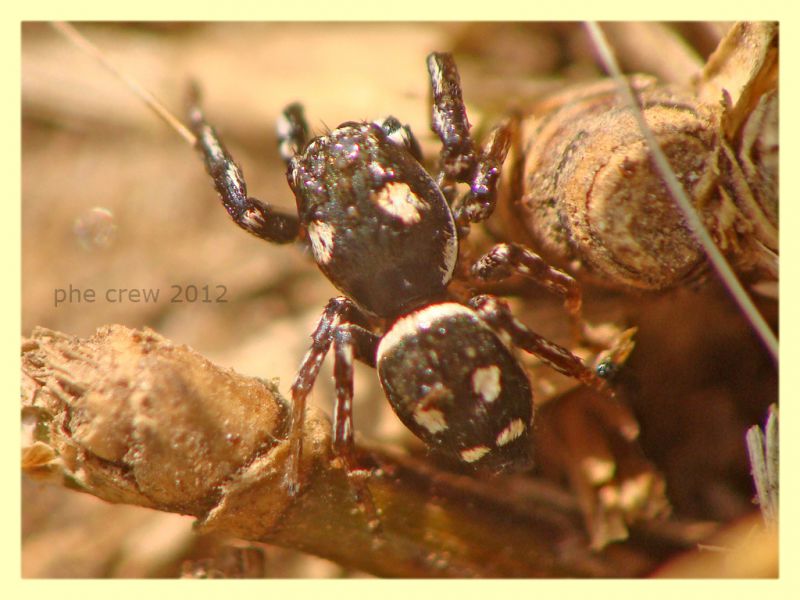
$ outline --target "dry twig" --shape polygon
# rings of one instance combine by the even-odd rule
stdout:
[[[382,515],[383,538],[373,536],[356,507],[343,472],[331,461],[328,418],[314,411],[307,420],[305,461],[302,469],[306,484],[300,497],[290,498],[282,484],[286,458],[286,405],[272,385],[215,366],[186,347],[173,344],[153,332],[109,326],[85,341],[40,328],[23,343],[23,396],[32,436],[23,454],[23,470],[30,476],[60,479],[66,485],[111,501],[194,515],[201,531],[221,531],[242,538],[304,550],[377,575],[414,577],[613,576],[638,576],[655,567],[652,549],[644,553],[635,541],[596,554],[588,550],[575,504],[545,487],[525,479],[485,482],[438,471],[427,463],[383,447],[361,448],[361,460],[378,468],[369,484]]]

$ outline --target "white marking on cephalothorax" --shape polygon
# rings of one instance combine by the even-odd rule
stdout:
[[[443,412],[435,408],[425,406],[421,404],[414,409],[413,416],[414,420],[422,427],[426,429],[433,434],[446,430],[448,426]]]
[[[520,437],[524,433],[526,426],[522,419],[515,419],[509,423],[509,425],[502,430],[497,436],[496,441],[497,446],[502,446]]]
[[[490,448],[484,445],[480,445],[468,449],[462,450],[460,453],[461,459],[468,463],[472,463],[477,461],[490,452]]]
[[[496,364],[491,366],[478,368],[473,373],[471,378],[473,391],[481,396],[485,402],[490,403],[495,401],[499,395],[502,389],[500,378],[500,369]]]
[[[308,233],[312,247],[312,251],[316,259],[319,263],[324,265],[331,261],[334,248],[334,236],[335,232],[332,226],[328,223],[317,221],[311,221],[308,226]]]
[[[434,326],[437,321],[455,316],[462,316],[470,318],[475,324],[491,331],[488,326],[481,320],[473,310],[468,307],[456,303],[449,302],[445,303],[434,304],[407,315],[397,320],[381,340],[377,352],[377,361],[399,343],[405,338],[417,335],[421,329],[426,329]]]
[[[417,196],[406,183],[398,182],[388,182],[376,192],[372,193],[371,198],[382,209],[389,214],[400,219],[404,223],[409,225],[417,223],[422,219],[421,211],[428,210],[428,204]]]

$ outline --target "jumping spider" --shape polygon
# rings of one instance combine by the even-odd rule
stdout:
[[[311,139],[301,105],[287,106],[278,124],[281,154],[287,165],[287,180],[296,198],[297,215],[284,214],[248,195],[243,174],[203,116],[195,89],[189,120],[208,171],[228,213],[241,228],[269,242],[284,243],[306,239],[321,270],[344,295],[328,301],[291,387],[292,411],[290,464],[285,482],[292,493],[298,492],[305,402],[327,352],[333,346],[336,395],[332,448],[357,486],[362,486],[364,473],[357,469],[353,440],[352,410],[354,358],[376,368],[385,394],[401,421],[431,448],[472,467],[494,471],[523,467],[530,463],[533,407],[529,378],[512,353],[511,344],[536,355],[557,370],[608,394],[607,384],[570,351],[542,338],[514,318],[505,302],[490,295],[477,295],[462,304],[448,292],[459,254],[459,242],[472,222],[487,220],[494,208],[498,177],[510,144],[512,126],[505,122],[492,132],[483,150],[477,150],[471,138],[456,65],[450,54],[433,52],[427,60],[433,99],[432,128],[442,140],[441,172],[435,180],[423,169],[420,148],[410,129],[392,116],[377,122],[346,122],[327,134]],[[471,268],[473,276],[493,282],[515,272],[530,277],[564,296],[573,318],[580,312],[580,290],[573,278],[550,267],[532,251],[515,244],[497,244]],[[469,191],[457,198],[458,183],[469,185]]]

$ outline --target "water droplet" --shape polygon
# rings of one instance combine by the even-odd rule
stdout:
[[[75,219],[73,227],[73,231],[80,245],[86,250],[94,250],[107,248],[113,244],[116,236],[117,227],[114,221],[114,217],[110,210],[100,207],[96,207],[87,211],[82,215]]]

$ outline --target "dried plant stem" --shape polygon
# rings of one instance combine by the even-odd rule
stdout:
[[[763,432],[760,426],[755,425],[747,431],[746,440],[753,478],[756,490],[756,497],[766,525],[777,526],[779,515],[779,474],[778,409],[774,404],[769,407],[769,414]]]
[[[201,530],[225,532],[247,540],[267,542],[324,556],[342,565],[383,576],[430,577],[636,576],[646,573],[677,548],[671,536],[647,533],[647,550],[633,539],[600,552],[590,552],[577,507],[565,495],[525,478],[487,481],[440,472],[428,463],[382,447],[359,448],[359,461],[376,469],[368,484],[381,513],[383,536],[378,538],[368,529],[344,475],[330,455],[330,423],[324,415],[311,411],[306,420],[302,494],[289,497],[282,483],[287,457],[287,406],[271,384],[217,367],[184,346],[177,346],[153,332],[109,326],[85,341],[41,328],[23,343],[23,408],[32,436],[23,453],[23,469],[27,475],[53,479],[111,502],[124,503],[197,516]]]
[[[710,262],[734,300],[739,306],[777,364],[778,360],[778,343],[777,338],[757,309],[733,271],[729,263],[717,247],[690,200],[685,190],[677,178],[660,146],[646,123],[641,109],[627,81],[623,75],[601,28],[594,22],[587,22],[586,27],[598,50],[605,68],[617,82],[620,90],[629,105],[652,154],[655,165],[685,217],[690,228],[704,249]]]
[[[54,22],[50,24],[54,29],[69,40],[74,45],[95,59],[105,68],[121,81],[161,119],[178,133],[187,143],[194,146],[196,139],[194,135],[159,100],[136,81],[114,65],[101,50],[94,45],[71,24],[64,22]]]

